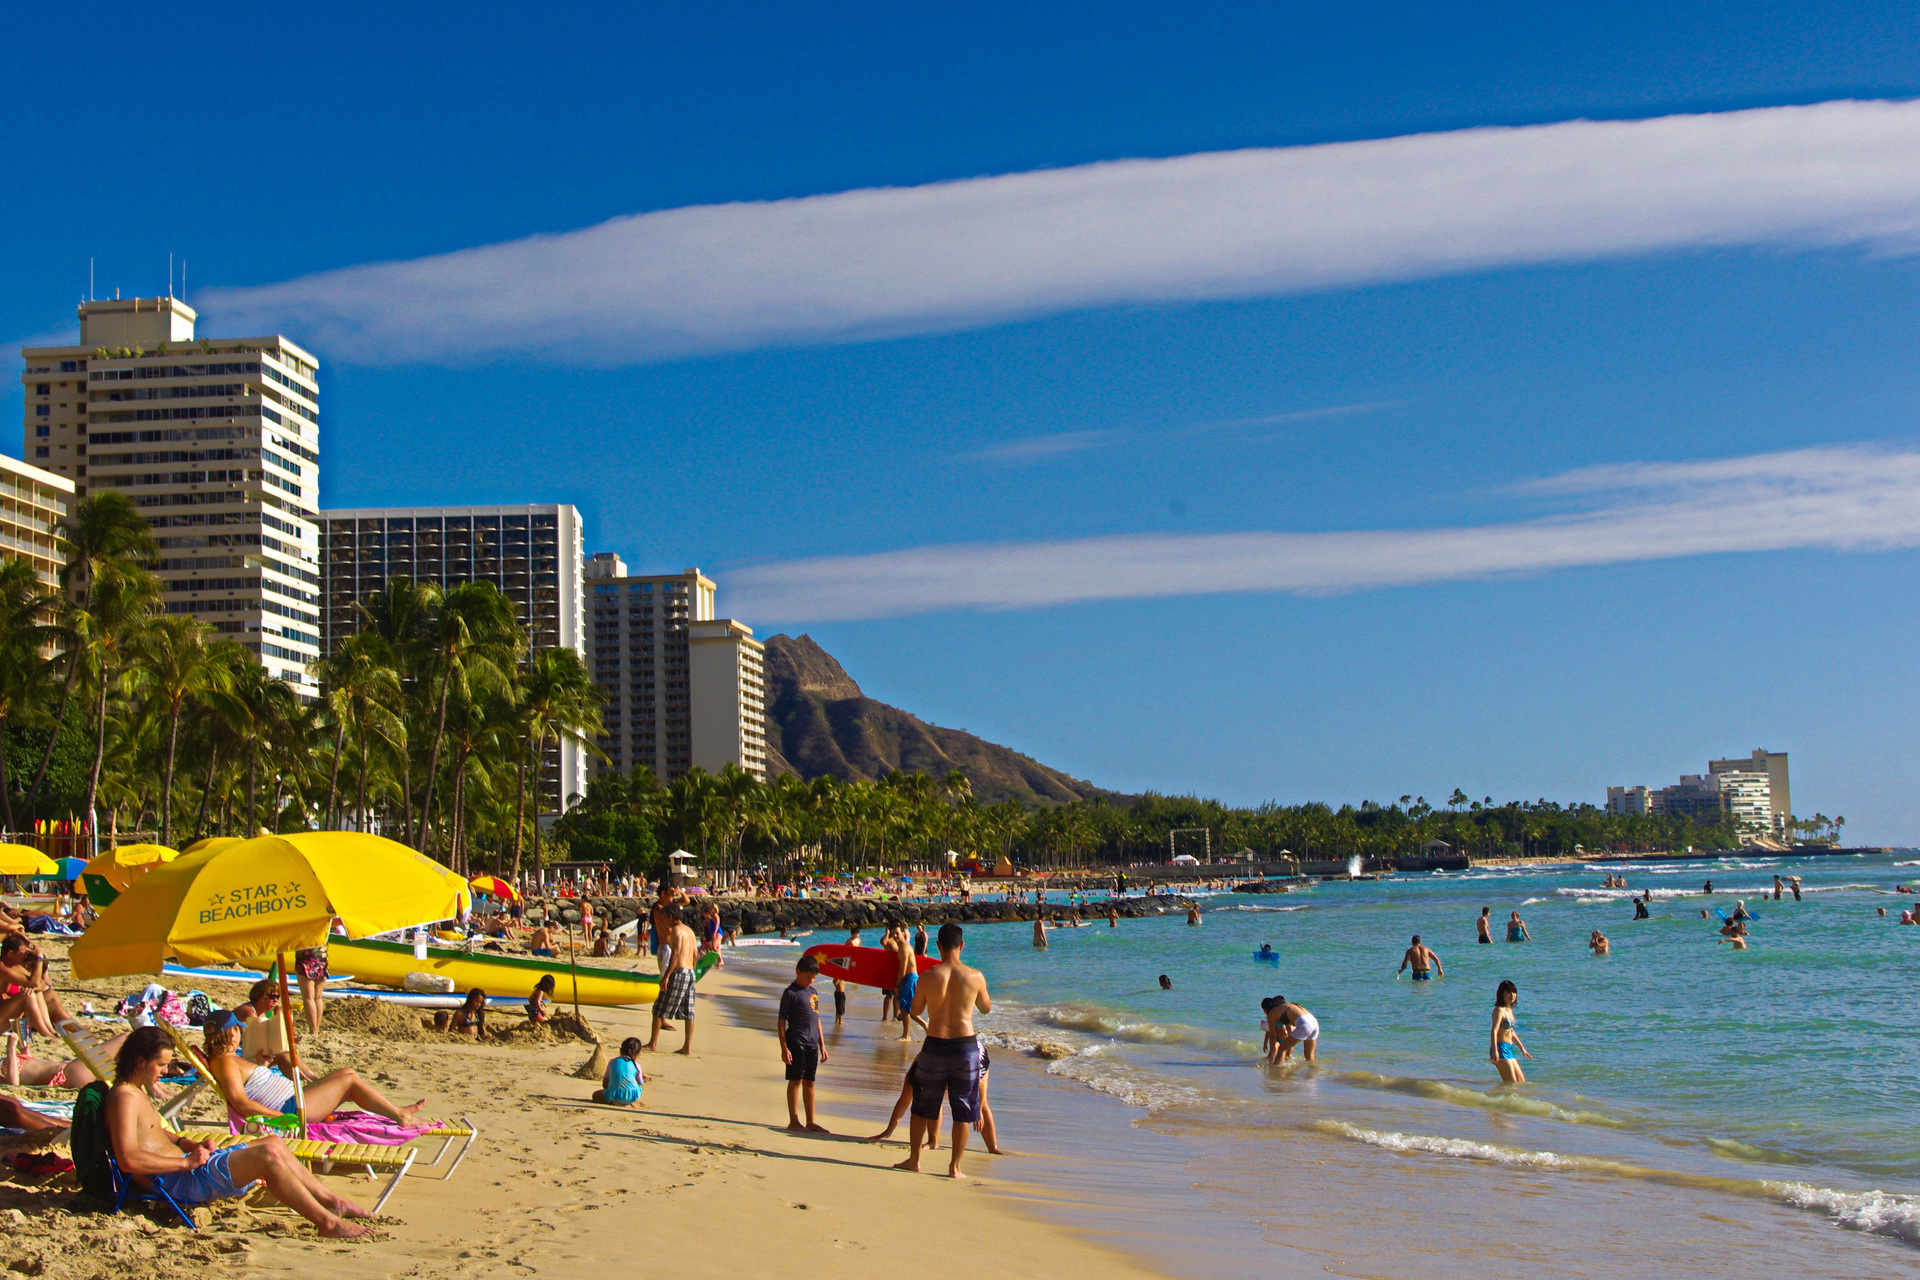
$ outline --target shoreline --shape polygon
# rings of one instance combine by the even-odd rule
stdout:
[[[872,1144],[849,1137],[878,1130],[893,1096],[861,1085],[875,1078],[837,1054],[821,1074],[820,1119],[836,1137],[786,1132],[783,1071],[770,1026],[783,973],[777,966],[743,965],[703,979],[692,1058],[663,1051],[679,1045],[680,1032],[662,1033],[662,1052],[643,1055],[645,1109],[638,1112],[591,1103],[598,1080],[574,1077],[594,1047],[578,1039],[485,1046],[423,1032],[421,1039],[387,1039],[327,1023],[302,1054],[319,1071],[352,1064],[396,1100],[427,1097],[427,1114],[472,1117],[481,1135],[449,1183],[435,1169],[403,1178],[372,1242],[323,1241],[289,1212],[228,1201],[198,1233],[144,1217],[75,1210],[71,1180],[0,1176],[0,1207],[18,1209],[5,1252],[17,1270],[58,1280],[85,1280],[142,1268],[157,1276],[204,1275],[208,1262],[235,1264],[246,1273],[336,1278],[522,1277],[558,1267],[571,1274],[657,1263],[693,1280],[799,1270],[858,1280],[883,1276],[942,1237],[969,1274],[1035,1280],[1095,1269],[1118,1280],[1167,1280],[1167,1273],[1026,1207],[1001,1169],[1021,1156],[993,1157],[971,1147],[963,1182],[895,1171],[904,1143]],[[647,1009],[602,1008],[585,1011],[610,1054],[627,1035],[646,1036]],[[893,1071],[894,1044],[849,1036],[845,1055]],[[368,1194],[366,1180],[329,1177],[325,1181],[353,1197]],[[84,985],[97,1005],[105,988],[139,985],[131,978]],[[945,1136],[922,1170],[945,1169]],[[64,965],[56,965],[56,987],[77,990]],[[203,1121],[215,1113],[203,1101],[194,1111]],[[741,1024],[765,1016],[766,1029]]]

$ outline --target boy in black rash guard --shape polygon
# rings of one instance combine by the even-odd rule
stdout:
[[[796,979],[782,993],[776,1030],[786,1071],[789,1130],[826,1134],[830,1132],[817,1123],[815,1117],[815,1078],[818,1065],[829,1057],[822,1040],[815,993],[810,989],[818,972],[818,960],[805,954],[796,962]],[[800,1121],[801,1102],[805,1109],[805,1122]]]

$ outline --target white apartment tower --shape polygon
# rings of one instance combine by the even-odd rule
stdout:
[[[24,349],[25,458],[74,484],[76,499],[106,488],[125,492],[146,515],[162,552],[157,566],[169,614],[194,616],[253,651],[268,670],[310,700],[318,688],[307,667],[319,654],[318,501],[319,417],[316,358],[284,337],[196,338],[196,312],[181,300],[166,298],[88,301],[79,305],[80,339],[78,345]]]
[[[764,647],[743,622],[714,617],[715,583],[693,568],[676,575],[629,576],[619,556],[598,552],[585,566],[590,599],[591,668],[608,701],[603,709],[604,734],[599,745],[606,758],[593,763],[597,773],[622,773],[643,764],[669,783],[696,766],[713,773],[733,762],[762,780],[766,779]]]

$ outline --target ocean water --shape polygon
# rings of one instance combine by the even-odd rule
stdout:
[[[1734,857],[1651,866],[1603,862],[1550,870],[1492,869],[1320,886],[1286,895],[1208,895],[1199,928],[1174,917],[1054,930],[1047,951],[1032,948],[1030,925],[970,927],[966,959],[989,975],[996,1009],[979,1024],[995,1051],[996,1110],[1008,1145],[1031,1154],[995,1167],[1044,1208],[1191,1276],[1243,1275],[1251,1264],[1282,1274],[1469,1275],[1500,1259],[1578,1275],[1731,1274],[1759,1267],[1833,1276],[1920,1274],[1920,1091],[1911,982],[1920,959],[1920,928],[1899,927],[1897,886],[1920,871],[1913,854],[1765,862]],[[1322,1026],[1318,1063],[1269,1068],[1260,1061],[1260,997],[1281,994],[1312,1009]],[[1516,981],[1528,1084],[1502,1086],[1486,1054],[1493,989],[1502,978]],[[1418,985],[1394,972],[1413,932],[1440,953],[1446,977]],[[1734,952],[1699,913],[1746,899],[1752,949]],[[1534,941],[1476,945],[1473,921],[1485,905],[1499,924],[1518,907]],[[862,1060],[883,1093],[906,1052],[875,1040]],[[858,992],[848,1035],[868,1040],[878,995]],[[1770,900],[1772,872],[1802,876],[1806,900]],[[1652,887],[1654,919],[1634,922],[1627,894]],[[1069,1046],[1072,1056],[1048,1063],[1022,1052],[1043,1040]],[[1613,942],[1610,957],[1591,957],[1585,943],[1595,927]],[[1598,888],[1609,870],[1627,875],[1630,891]],[[1251,958],[1263,942],[1281,955],[1277,966]]]

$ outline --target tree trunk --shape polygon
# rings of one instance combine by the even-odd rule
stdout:
[[[252,839],[258,826],[257,811],[257,749],[249,755],[246,803],[246,822],[242,839]]]
[[[15,828],[10,795],[10,786],[7,779],[4,747],[6,722],[5,718],[0,718],[0,820],[4,821],[4,831],[11,833]]]
[[[451,671],[450,665],[443,677],[440,693],[435,734],[431,748],[426,778],[424,782],[419,835],[414,844],[419,848],[424,840],[430,816],[437,775],[437,769],[444,733],[447,704],[450,693]]]
[[[526,784],[526,756],[522,755],[517,767],[517,793],[513,850],[513,866],[514,884],[521,870]]]
[[[192,842],[197,842],[203,834],[210,801],[217,762],[217,741],[211,743],[208,769],[201,802],[194,826]]]
[[[177,736],[180,713],[180,708],[177,704],[170,715],[168,745],[163,780],[160,811],[160,844],[171,847],[171,823],[172,811],[171,804],[177,745]]]
[[[69,654],[67,675],[63,684],[62,697],[51,728],[48,742],[34,777],[23,799],[22,806],[23,811],[30,811],[45,780],[58,738],[64,726],[64,721],[79,670],[77,655]]]
[[[95,811],[99,778],[103,767],[105,728],[105,712],[109,682],[107,674],[103,667],[99,697],[96,702],[96,735],[95,754],[89,774],[83,806],[88,818],[91,846],[97,853],[97,818]]]
[[[328,793],[325,811],[325,821],[328,829],[337,829],[339,824],[335,813],[339,777],[344,747],[346,724],[345,718],[341,718],[337,723],[332,766],[330,771]]]

